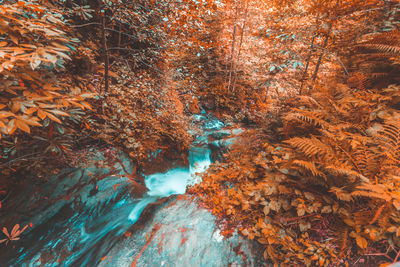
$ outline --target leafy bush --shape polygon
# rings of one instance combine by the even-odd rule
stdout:
[[[2,25],[0,32],[1,39],[0,46],[0,127],[1,135],[12,135],[17,129],[30,134],[30,126],[41,126],[43,121],[47,118],[57,123],[61,123],[59,116],[70,116],[65,110],[72,107],[91,108],[84,99],[93,96],[74,86],[61,82],[56,75],[63,62],[70,59],[69,54],[73,48],[72,44],[77,40],[72,39],[64,32],[65,26],[61,19],[61,14],[56,11],[37,4],[22,2],[0,6],[0,25]]]
[[[398,101],[400,94],[400,86],[394,84],[384,88],[350,87],[337,81],[337,77],[326,78],[329,85],[316,85],[309,95],[290,98],[278,105],[279,114],[272,116],[274,123],[248,133],[243,138],[228,154],[224,162],[215,164],[203,178],[203,182],[193,189],[216,214],[227,218],[226,226],[228,230],[237,228],[250,239],[255,239],[265,247],[264,258],[276,263],[333,266],[354,264],[358,257],[366,264],[374,265],[398,260],[400,243],[400,181],[399,177],[400,139],[400,115]]]

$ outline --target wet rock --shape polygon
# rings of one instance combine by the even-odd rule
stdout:
[[[244,132],[245,131],[241,128],[237,128],[233,129],[224,129],[217,131],[213,132],[210,136],[216,140],[224,139],[225,138],[232,135],[238,135]]]
[[[210,136],[212,140],[209,143],[210,148],[212,152],[211,154],[211,158],[213,162],[222,158],[224,153],[238,140],[239,140],[239,135],[245,131],[241,128],[237,128],[233,129],[224,129],[213,132]]]
[[[189,165],[183,168],[173,168],[164,173],[157,173],[147,176],[145,180],[146,189],[136,181],[134,175],[135,169],[126,155],[113,150],[96,153],[93,159],[87,161],[86,167],[71,169],[66,168],[59,175],[50,178],[48,182],[42,184],[40,190],[33,189],[28,185],[9,198],[0,211],[0,224],[11,229],[16,222],[23,226],[32,223],[33,227],[26,230],[18,241],[13,241],[11,245],[0,250],[0,256],[5,266],[96,266],[103,256],[122,240],[125,234],[139,218],[146,206],[158,203],[161,198],[176,194],[184,194],[187,185],[195,181],[193,176],[197,173],[205,170],[210,163],[210,152],[207,145],[191,148],[189,155]]]
[[[0,212],[0,226],[10,229],[17,223],[23,226],[30,225],[21,236],[21,240],[11,242],[8,246],[1,244],[0,257],[4,266],[31,266],[33,262],[40,263],[44,266],[54,266],[67,252],[79,258],[81,252],[90,251],[90,242],[86,242],[87,238],[92,238],[92,244],[104,237],[104,242],[112,243],[114,237],[108,239],[107,234],[111,227],[124,231],[130,227],[131,223],[124,224],[116,220],[111,215],[121,213],[129,214],[138,198],[143,196],[148,190],[145,186],[135,181],[133,176],[134,168],[130,160],[126,155],[115,150],[96,152],[92,159],[88,159],[86,168],[66,168],[58,175],[39,185],[32,185],[28,184],[18,189],[3,203]]]
[[[216,105],[215,104],[215,99],[209,98],[205,100],[201,103],[201,105],[202,107],[207,110],[215,110]]]
[[[216,218],[206,209],[199,206],[196,199],[190,197],[176,196],[170,198],[167,202],[157,207],[150,208],[152,215],[146,214],[146,210],[142,216],[148,221],[140,222],[125,234],[125,238],[113,247],[99,262],[99,266],[208,266],[264,266],[258,245],[246,239],[235,233],[229,238],[224,238],[218,228]]]
[[[0,210],[0,226],[6,226],[9,230],[14,224],[31,225],[21,236],[20,240],[14,241],[8,246],[0,249],[1,265],[8,266],[102,266],[226,266],[260,266],[253,245],[236,234],[225,240],[221,235],[215,219],[209,211],[198,207],[196,201],[185,198],[177,198],[162,202],[172,194],[184,194],[188,185],[197,182],[200,177],[195,175],[207,169],[211,162],[208,135],[222,128],[223,124],[213,116],[199,115],[197,120],[204,132],[193,144],[187,157],[189,162],[182,167],[172,168],[165,172],[144,176],[147,189],[136,175],[136,168],[127,156],[114,149],[99,152],[93,151],[93,158],[83,160],[79,168],[64,168],[58,175],[39,185],[26,185],[19,189],[6,200]]]
[[[210,144],[212,146],[216,148],[214,149],[227,149],[232,145],[233,145],[236,140],[238,140],[238,138],[237,137],[233,137],[231,138],[224,138],[226,139],[212,141]]]
[[[188,158],[182,155],[188,155],[188,151],[182,151],[175,149],[171,149],[164,151],[160,149],[150,154],[148,159],[141,163],[141,172],[145,175],[149,175],[154,173],[165,172],[173,168],[187,166],[188,162]]]

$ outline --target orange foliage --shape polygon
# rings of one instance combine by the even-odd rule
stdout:
[[[271,35],[274,40],[268,51],[273,54],[277,48],[305,55],[302,72],[283,72],[282,61],[288,59],[282,56],[273,56],[270,72],[280,79],[269,87],[276,101],[271,102],[265,117],[270,119],[254,120],[256,129],[247,132],[226,156],[222,162],[215,163],[203,177],[203,182],[192,189],[214,213],[228,220],[226,227],[239,229],[242,234],[257,241],[264,246],[264,258],[278,264],[318,266],[333,266],[353,264],[359,259],[368,265],[386,263],[388,258],[397,261],[400,244],[400,232],[397,226],[400,221],[399,142],[400,127],[398,120],[400,115],[398,102],[399,86],[389,82],[397,83],[398,44],[398,32],[376,33],[359,43],[354,43],[355,36],[360,32],[368,33],[381,22],[377,18],[381,11],[381,1],[274,1],[282,5],[276,9],[272,6],[270,21]],[[314,23],[324,23],[325,27],[312,31],[304,31]],[[297,35],[300,40],[311,40],[307,45],[298,45]],[[306,64],[314,71],[309,76],[304,68]],[[295,96],[304,80],[304,89],[299,96]],[[384,74],[385,80],[379,80],[376,72]],[[317,14],[322,15],[323,22],[314,19]],[[373,6],[376,13],[367,14]],[[291,28],[302,23],[301,29]],[[366,24],[356,23],[358,18]],[[348,85],[343,82],[350,77]]]
[[[1,135],[12,135],[17,129],[30,133],[30,126],[41,126],[41,122],[47,118],[57,123],[61,123],[59,116],[70,116],[64,110],[74,106],[85,109],[90,107],[84,98],[93,97],[90,93],[82,92],[79,88],[60,82],[54,74],[57,68],[62,67],[62,62],[70,59],[69,55],[74,41],[63,31],[64,23],[59,17],[57,11],[48,9],[42,5],[20,2],[13,4],[0,6],[0,20],[2,40],[0,44],[0,127]]]

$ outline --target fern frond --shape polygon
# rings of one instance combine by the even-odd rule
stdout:
[[[375,78],[380,78],[385,77],[389,75],[389,73],[373,73],[369,74],[374,78],[377,79]]]
[[[347,248],[348,238],[349,232],[349,228],[347,227],[345,227],[344,231],[339,231],[339,233],[338,237],[337,242],[340,243],[340,251],[339,255],[342,256],[343,256],[344,253],[346,248]]]
[[[382,141],[385,141],[389,147],[396,146],[397,146],[399,142],[400,132],[400,123],[395,121],[390,121],[392,122],[388,122],[383,125],[382,124],[383,130],[380,131],[379,135]]]
[[[305,170],[311,172],[312,174],[312,175],[326,178],[326,176],[322,172],[318,170],[314,162],[307,161],[301,160],[295,160],[294,159],[293,164],[299,166]]]
[[[317,127],[322,128],[326,127],[327,124],[325,120],[322,119],[320,115],[309,111],[297,109],[293,109],[294,112],[289,113],[288,115],[283,118],[288,121],[292,120],[296,120],[298,121],[307,123],[308,125],[312,125]]]
[[[365,183],[363,183],[357,187],[358,189],[363,190],[375,192],[380,194],[384,194],[386,191],[386,187],[384,185],[380,184],[375,185],[377,184]]]
[[[396,45],[378,44],[364,44],[363,46],[367,48],[368,48],[384,53],[398,55],[400,56],[400,46]]]
[[[380,217],[386,205],[386,203],[382,205],[377,209],[377,210],[372,220],[371,222],[370,220],[370,224],[372,224],[376,222]]]
[[[377,33],[373,35],[371,39],[365,43],[375,44],[386,43],[392,44],[395,43],[399,40],[400,40],[400,29],[390,31]]]
[[[390,201],[391,200],[390,196],[389,196],[385,194],[380,194],[375,192],[367,191],[355,191],[351,193],[353,194],[351,195],[356,196],[361,196],[369,198],[374,198],[381,199],[386,201]]]
[[[358,166],[363,175],[369,178],[369,179],[373,179],[376,174],[380,171],[381,167],[381,159],[380,161],[381,156],[374,151],[370,149],[364,148],[366,147],[363,147],[359,148],[354,152],[353,157],[357,163]]]
[[[376,33],[369,36],[369,40],[367,40],[360,44],[358,45],[362,46],[366,44],[398,44],[400,39],[400,29],[396,29],[391,31],[385,32]]]
[[[300,102],[302,104],[306,104],[308,106],[312,106],[312,105],[316,106],[321,109],[323,108],[321,104],[314,98],[310,96],[299,96]]]
[[[343,189],[344,188],[332,187],[331,188],[330,192],[333,192],[339,200],[345,201],[350,202],[348,201],[353,201],[353,198],[351,194]]]
[[[386,55],[385,56],[389,54],[392,55],[400,56],[400,30],[396,30],[389,32],[379,33],[372,37],[370,40],[357,45],[360,48],[364,48],[368,50],[373,50],[377,52],[378,53],[374,53],[377,54],[381,53]],[[382,58],[382,55],[379,56]]]
[[[392,199],[392,195],[388,192],[386,187],[384,185],[380,184],[368,184],[364,183],[357,187],[358,190],[352,192],[352,195],[357,196],[362,196],[370,198],[375,198],[384,200],[389,203]]]
[[[382,126],[382,128],[375,137],[384,149],[384,154],[389,161],[387,164],[398,165],[400,164],[400,122],[395,120],[387,120]]]
[[[353,214],[353,219],[356,225],[368,225],[371,221],[372,216],[374,215],[373,210],[363,210],[365,211],[361,211],[355,212]]]
[[[335,124],[333,128],[337,129],[339,131],[343,131],[353,129],[360,131],[362,131],[362,125],[354,123],[345,122],[341,123]]]
[[[296,137],[290,139],[284,142],[286,143],[293,147],[298,149],[302,152],[308,157],[311,158],[316,157],[314,158],[319,158],[327,160],[330,160],[334,158],[334,155],[332,149],[327,145],[316,138],[304,138]]]
[[[342,166],[326,165],[328,166],[324,166],[325,169],[331,173],[335,175],[343,175],[345,176],[358,178],[362,181],[368,183],[370,182],[368,178],[358,172],[351,169],[350,167]]]

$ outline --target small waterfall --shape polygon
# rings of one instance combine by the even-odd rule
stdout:
[[[15,196],[13,201],[30,213],[29,220],[34,222],[34,227],[21,236],[21,240],[15,243],[17,249],[8,248],[0,252],[0,256],[6,266],[91,266],[100,259],[121,240],[121,238],[139,218],[146,206],[157,201],[161,198],[177,194],[184,194],[188,185],[192,185],[199,182],[199,173],[204,172],[211,163],[211,151],[207,142],[208,135],[221,128],[223,124],[216,119],[211,119],[205,115],[199,115],[193,119],[203,130],[193,143],[188,155],[189,162],[188,166],[173,168],[164,173],[156,173],[145,177],[145,184],[149,191],[140,199],[136,199],[129,194],[130,181],[127,177],[123,177],[124,170],[110,176],[108,172],[113,166],[103,167],[89,167],[85,169],[71,170],[58,181],[56,177],[43,187],[43,198],[45,204],[32,209],[29,200],[31,192],[29,188],[19,196]],[[98,181],[91,178],[95,174],[104,177]],[[66,193],[68,189],[72,193]]]
[[[144,208],[148,203],[155,202],[155,198],[166,197],[176,194],[184,194],[188,185],[191,185],[199,181],[197,174],[205,171],[211,163],[210,156],[211,152],[209,148],[205,146],[200,147],[193,147],[189,152],[189,167],[180,167],[171,169],[164,173],[158,173],[150,175],[145,179],[146,186],[149,190],[143,198],[134,208],[128,217],[131,222],[136,222]]]

